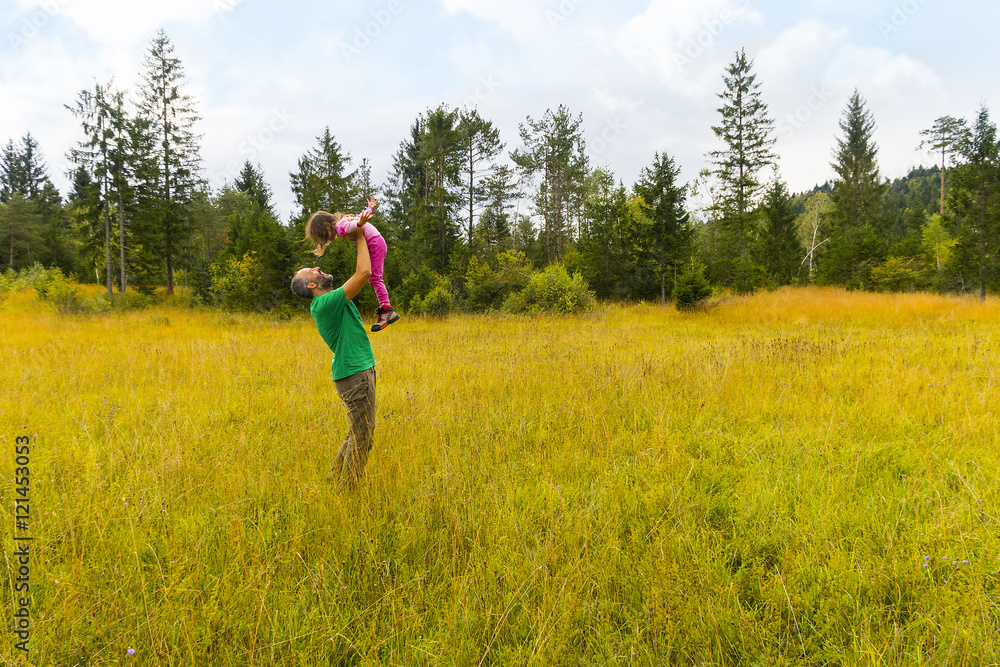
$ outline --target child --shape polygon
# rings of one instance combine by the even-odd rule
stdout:
[[[345,237],[360,227],[364,233],[371,260],[371,274],[369,281],[377,296],[380,304],[376,312],[376,322],[371,326],[371,331],[376,332],[399,320],[399,316],[390,304],[388,294],[383,279],[383,270],[387,249],[384,239],[375,227],[367,222],[374,214],[378,201],[375,197],[369,197],[368,206],[360,215],[348,215],[338,212],[331,214],[322,210],[314,213],[306,224],[306,237],[315,247],[313,251],[317,256],[322,255],[328,245],[336,237]]]

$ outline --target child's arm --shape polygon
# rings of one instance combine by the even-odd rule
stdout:
[[[359,217],[358,227],[361,227],[374,216],[374,210],[378,203],[378,199],[374,196],[370,196],[367,203],[367,208],[363,210]]]
[[[356,230],[363,226],[363,224],[361,216],[353,215],[346,216],[336,223],[332,230],[332,231],[336,236],[347,237],[351,235]]]
[[[358,215],[357,227],[363,227],[365,223],[369,221],[374,215],[374,213],[371,207],[370,207],[363,210],[359,216]]]

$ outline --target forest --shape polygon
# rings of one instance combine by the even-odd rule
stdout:
[[[879,173],[876,120],[857,89],[845,107],[827,159],[836,177],[806,193],[792,193],[780,176],[775,129],[750,58],[741,50],[721,75],[714,132],[718,142],[698,174],[684,174],[668,151],[656,152],[631,186],[587,158],[582,116],[564,105],[524,119],[517,138],[506,137],[476,109],[439,106],[418,114],[393,157],[391,171],[381,185],[372,181],[370,161],[345,152],[331,127],[322,128],[288,179],[297,210],[283,221],[272,202],[272,186],[260,165],[247,161],[234,181],[214,189],[203,175],[197,100],[187,93],[184,67],[162,29],[149,43],[137,90],[119,90],[111,80],[81,91],[65,108],[79,127],[79,143],[63,149],[72,166],[68,193],[54,187],[42,148],[30,132],[9,139],[0,156],[0,243],[9,282],[26,271],[53,270],[70,281],[101,284],[110,303],[128,294],[183,293],[191,302],[244,311],[305,308],[287,287],[294,270],[315,263],[336,277],[353,271],[352,247],[335,243],[318,262],[303,242],[303,224],[315,210],[358,211],[369,194],[383,197],[374,222],[388,242],[385,276],[395,306],[408,312],[578,310],[598,299],[696,305],[713,292],[747,293],[787,285],[837,285],[860,290],[987,294],[1000,289],[996,247],[1000,244],[1000,157],[994,124],[984,104],[971,119],[948,116],[930,120],[915,142],[940,154],[940,162],[891,181]],[[374,296],[365,289],[358,305],[374,308]]]

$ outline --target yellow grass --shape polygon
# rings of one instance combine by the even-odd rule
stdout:
[[[32,654],[35,664],[336,665],[773,665],[986,664],[998,662],[998,437],[995,380],[1000,302],[925,295],[888,296],[813,289],[788,289],[729,300],[688,315],[661,306],[605,307],[583,316],[408,318],[371,338],[378,361],[378,432],[364,485],[356,494],[336,495],[323,480],[347,426],[330,378],[329,356],[311,321],[171,308],[87,317],[57,315],[27,292],[12,294],[0,308],[0,417],[0,496],[5,533],[13,526],[14,437],[31,434]],[[4,610],[12,609],[13,565],[6,557]],[[0,659],[17,658],[9,633],[0,645]]]

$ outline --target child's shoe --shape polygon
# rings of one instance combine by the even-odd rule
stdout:
[[[377,332],[400,319],[400,317],[396,311],[390,306],[384,307],[380,306],[376,311],[376,322],[372,325],[371,330],[373,332]]]

